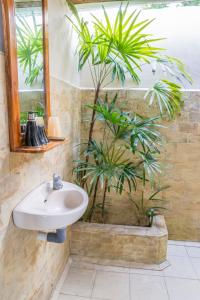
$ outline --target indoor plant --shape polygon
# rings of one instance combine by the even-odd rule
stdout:
[[[152,38],[151,34],[145,33],[149,25],[153,20],[139,20],[139,11],[128,12],[128,4],[124,6],[121,4],[113,22],[111,22],[105,8],[103,6],[103,22],[93,15],[92,28],[84,19],[80,17],[78,12],[71,2],[67,1],[74,17],[66,17],[72,24],[78,35],[78,45],[77,50],[79,57],[79,71],[88,63],[95,90],[93,104],[87,107],[92,110],[88,140],[82,147],[82,159],[77,161],[74,169],[78,183],[88,190],[91,202],[86,218],[91,220],[95,208],[101,209],[102,221],[104,220],[107,192],[113,190],[121,194],[126,186],[131,194],[136,188],[139,181],[145,186],[149,182],[152,189],[156,188],[156,177],[161,171],[158,160],[162,138],[158,130],[161,119],[171,119],[176,117],[181,111],[183,104],[181,84],[184,80],[191,82],[191,78],[186,72],[183,63],[176,58],[163,55],[164,49],[152,45],[162,40],[158,38]],[[108,96],[102,97],[100,91],[111,81],[117,80],[123,85],[127,77],[132,78],[133,82],[139,84],[143,65],[152,65],[152,74],[156,72],[155,64],[160,66],[169,74],[169,78],[160,79],[145,95],[146,105],[158,107],[156,117],[141,116],[121,108],[117,101],[117,96],[108,100]],[[97,121],[103,123],[104,130],[100,139],[94,137],[94,126]],[[96,197],[100,192],[102,196],[100,203],[96,203]]]

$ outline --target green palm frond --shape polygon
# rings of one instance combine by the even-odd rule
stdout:
[[[149,64],[151,58],[157,59],[159,57],[158,53],[164,49],[152,46],[154,43],[163,39],[156,38],[158,39],[152,38],[152,35],[145,32],[153,20],[148,20],[139,21],[139,12],[135,10],[132,14],[128,13],[128,3],[124,8],[121,4],[113,22],[111,23],[107,14],[106,10],[103,5],[103,21],[99,20],[95,15],[92,15],[93,19],[92,23],[93,25],[93,30],[90,30],[86,21],[79,16],[77,9],[73,6],[72,2],[67,0],[70,9],[75,19],[68,16],[66,16],[78,34],[79,40],[78,50],[79,58],[79,70],[81,70],[89,58],[93,66],[102,64],[109,65],[113,81],[116,77],[123,84],[128,73],[136,83],[140,83],[140,78],[138,74],[141,70],[141,66],[144,62]]]
[[[186,70],[185,64],[180,60],[174,57],[168,56],[162,56],[164,57],[159,57],[157,60],[157,64],[161,66],[163,72],[170,76],[174,78],[182,84],[183,84],[186,82],[190,83],[191,85],[193,81],[191,77]],[[154,68],[154,72],[156,72],[156,68]]]
[[[142,165],[143,179],[143,183],[145,186],[146,181],[149,181],[152,187],[154,186],[156,179],[159,174],[161,174],[161,167],[159,162],[157,158],[156,157],[156,152],[154,153],[149,151],[145,153],[145,152],[140,151],[139,153],[139,157],[143,160],[140,163],[141,167]]]
[[[146,152],[151,151],[159,153],[159,148],[162,144],[162,140],[160,132],[159,133],[158,128],[162,127],[164,127],[156,122],[160,119],[159,117],[147,118],[135,114],[134,118],[129,122],[132,126],[130,138],[130,142],[133,153],[134,153],[139,150],[141,145],[143,151]]]
[[[142,148],[143,151],[156,151],[159,153],[158,147],[162,145],[162,139],[160,133],[158,129],[163,126],[158,123],[161,117],[146,118],[134,113],[134,115],[129,112],[125,112],[116,105],[116,95],[110,103],[108,100],[107,94],[104,101],[100,99],[96,105],[88,105],[86,106],[96,111],[96,119],[100,121],[105,122],[107,126],[112,133],[115,140],[119,139],[129,143],[132,151],[134,153]]]
[[[16,15],[17,23],[16,29],[17,33],[17,53],[19,64],[25,74],[27,74],[25,81],[26,84],[31,86],[35,82],[39,76],[43,71],[43,63],[42,59],[43,51],[43,36],[42,27],[36,24],[35,16],[32,14],[32,27],[29,23],[26,18],[27,17]]]
[[[74,169],[74,173],[78,176],[84,174],[84,178],[93,188],[98,179],[99,179],[101,187],[103,188],[106,181],[108,182],[108,190],[113,189],[120,193],[122,193],[125,184],[127,184],[130,191],[136,188],[136,179],[141,177],[137,171],[135,164],[127,158],[125,158],[125,149],[118,147],[114,145],[109,145],[101,143],[97,143],[96,141],[92,141],[85,154],[85,155],[89,155],[91,159],[89,163],[82,160],[75,161],[76,165]]]
[[[155,189],[157,180],[161,173],[161,166],[158,160],[162,144],[162,137],[159,129],[164,126],[159,124],[162,118],[167,117],[171,119],[180,113],[183,105],[181,85],[165,79],[160,80],[146,93],[145,98],[151,106],[156,106],[159,112],[153,117],[146,117],[127,110],[117,103],[117,95],[109,100],[107,94],[104,99],[100,96],[101,89],[116,79],[123,85],[128,76],[134,83],[139,84],[143,65],[156,63],[161,66],[163,72],[171,78],[181,83],[185,81],[192,82],[191,77],[187,74],[184,64],[176,58],[162,55],[164,49],[154,45],[162,39],[153,37],[148,31],[153,20],[146,19],[142,21],[139,10],[131,11],[128,5],[121,4],[115,16],[111,20],[104,6],[102,7],[103,13],[102,19],[92,14],[92,25],[85,21],[70,0],[66,0],[73,15],[65,17],[71,23],[78,36],[77,52],[79,57],[78,67],[81,71],[87,62],[95,88],[95,92],[93,104],[85,106],[93,111],[89,129],[89,136],[80,160],[75,161],[74,173],[81,186],[86,188],[91,198],[91,210],[89,214],[89,221],[97,205],[102,212],[103,219],[107,192],[114,190],[120,194],[128,188],[129,192],[136,190],[138,181],[143,183],[142,190],[146,184],[150,184],[151,189]],[[151,207],[145,207],[144,190],[141,198],[142,213],[148,218],[151,225],[153,218],[162,208],[159,204],[160,199],[156,196],[164,187],[155,191],[147,200],[152,201],[158,201]],[[99,134],[95,140],[93,136],[96,121],[101,122],[102,135],[99,140]],[[102,199],[101,204],[97,203],[100,187]],[[141,208],[133,201],[137,209]],[[157,72],[154,67],[153,73]]]
[[[148,199],[148,200],[157,201],[164,201],[162,199],[158,198],[157,197],[158,194],[163,191],[169,188],[171,186],[167,185],[166,186],[162,186],[160,187],[151,195],[150,196]]]
[[[97,112],[96,119],[102,122],[105,122],[107,126],[114,136],[115,140],[119,139],[129,143],[133,153],[141,149],[144,151],[155,151],[159,153],[158,147],[162,145],[162,139],[160,133],[158,129],[163,126],[158,123],[160,117],[147,118],[134,114],[134,117],[130,112],[125,112],[115,105],[113,106],[116,100],[116,97],[110,104],[107,98],[103,101],[100,99],[96,105],[86,105]]]
[[[150,106],[155,103],[156,103],[157,106],[160,112],[161,117],[165,117],[167,114],[170,119],[175,117],[176,115],[180,113],[184,103],[182,99],[182,95],[181,86],[170,81],[166,80],[161,80],[157,82],[156,82],[152,88],[146,93],[145,98],[145,99],[149,99],[148,100]]]
[[[135,11],[131,14],[128,14],[128,3],[125,8],[121,5],[115,17],[115,21],[111,24],[105,9],[103,6],[104,18],[101,22],[96,16],[93,15],[94,20],[93,24],[97,33],[103,37],[101,41],[107,46],[109,45],[109,51],[107,57],[109,63],[113,64],[113,71],[112,75],[114,79],[116,75],[119,79],[123,78],[122,83],[124,82],[125,78],[125,73],[128,72],[136,83],[139,83],[140,79],[137,73],[139,71],[141,71],[141,62],[150,63],[150,58],[157,58],[158,51],[165,50],[151,45],[163,39],[152,39],[150,34],[144,33],[144,30],[150,25],[153,20],[138,21],[139,12]]]
[[[100,99],[98,101],[96,105],[87,105],[87,107],[95,111],[96,113],[96,120],[98,120],[106,123],[107,127],[109,128],[116,140],[118,139],[122,139],[129,134],[130,136],[131,126],[129,122],[130,120],[130,113],[122,111],[116,104],[115,106],[117,99],[117,94],[109,103],[108,98],[108,96],[106,95],[104,100]]]

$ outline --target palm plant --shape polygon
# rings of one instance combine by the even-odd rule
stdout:
[[[144,191],[141,192],[141,198],[137,199],[130,194],[129,195],[129,199],[132,203],[133,204],[136,211],[138,222],[139,225],[148,226],[152,226],[153,221],[154,217],[162,212],[162,210],[166,210],[166,201],[161,198],[157,198],[158,194],[165,190],[169,188],[169,186],[164,186],[159,188],[148,197],[146,199],[144,196]]]
[[[25,81],[26,84],[31,86],[35,82],[39,76],[43,71],[43,63],[42,59],[43,51],[43,39],[42,26],[36,23],[35,15],[32,13],[32,23],[27,21],[26,17],[18,15],[16,16],[17,20],[17,24],[16,28],[17,34],[17,53],[19,64],[25,74],[27,74]]]
[[[91,140],[90,144],[86,146],[82,154],[83,158],[79,160],[75,161],[75,165],[74,172],[77,176],[77,181],[80,185],[83,181],[92,200],[88,217],[91,221],[96,204],[98,189],[103,190],[101,210],[104,219],[106,198],[107,192],[115,191],[120,194],[124,191],[124,187],[127,186],[130,193],[136,190],[138,180],[142,181],[144,186],[149,181],[153,186],[155,177],[160,171],[160,166],[156,156],[158,154],[162,139],[160,134],[157,130],[161,125],[156,122],[161,117],[146,118],[133,113],[122,110],[117,104],[117,96],[109,102],[107,94],[104,101],[99,99],[95,106],[88,105],[88,108],[96,111],[96,119],[104,125],[102,140]],[[84,160],[86,156],[90,159],[88,161]]]
[[[76,8],[71,1],[66,0],[73,16],[66,16],[76,32],[78,37],[77,53],[79,58],[78,65],[79,72],[88,64],[95,91],[93,104],[87,106],[92,112],[87,143],[83,145],[85,149],[82,153],[82,159],[76,162],[74,170],[79,184],[87,189],[91,199],[91,210],[89,214],[90,221],[94,210],[99,189],[103,190],[101,209],[104,217],[106,197],[108,191],[114,190],[121,194],[127,185],[130,193],[136,189],[137,181],[141,180],[144,186],[147,182],[154,188],[157,175],[162,172],[157,157],[159,155],[162,142],[162,138],[159,132],[159,120],[167,117],[171,119],[179,114],[183,105],[181,85],[184,81],[192,82],[190,77],[185,70],[184,64],[178,59],[164,55],[164,49],[154,45],[163,39],[154,37],[146,31],[153,20],[140,20],[140,13],[136,10],[130,12],[128,4],[120,5],[113,22],[111,22],[106,9],[102,6],[103,14],[102,20],[92,15],[92,26],[80,16]],[[145,98],[148,106],[155,105],[158,110],[157,116],[151,118],[123,110],[117,103],[117,95],[110,101],[107,96],[103,100],[100,94],[100,90],[116,79],[123,86],[128,77],[132,79],[133,83],[140,84],[142,69],[145,64],[151,65],[153,75],[159,67],[174,80],[161,79],[146,93]],[[100,142],[93,137],[95,122],[102,122],[104,128]]]
[[[102,7],[103,11],[103,21],[99,20],[96,16],[92,15],[92,23],[93,27],[91,30],[87,21],[80,17],[76,8],[70,0],[66,0],[74,18],[66,16],[74,28],[78,35],[78,45],[77,50],[79,58],[78,69],[82,70],[86,63],[88,63],[95,90],[94,105],[96,104],[101,88],[107,85],[106,80],[110,79],[112,83],[116,78],[123,85],[127,77],[131,77],[134,83],[139,84],[141,79],[142,67],[147,64],[152,65],[153,61],[165,65],[165,68],[172,74],[176,73],[176,77],[179,81],[183,78],[192,80],[187,74],[183,65],[178,59],[171,57],[161,55],[165,49],[159,47],[155,47],[154,44],[164,39],[162,38],[153,38],[151,34],[145,32],[153,21],[148,19],[139,21],[140,12],[136,10],[130,13],[128,9],[129,4],[123,5],[121,4],[112,24],[104,6]],[[166,100],[170,105],[174,90],[170,89],[170,97],[162,97],[162,90],[159,90],[162,107],[165,107]],[[88,142],[92,140],[95,116],[95,111],[91,118]],[[182,103],[180,94],[177,100],[180,107]],[[177,84],[177,88],[182,89]]]

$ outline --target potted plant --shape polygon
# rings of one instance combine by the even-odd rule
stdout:
[[[87,108],[91,110],[91,118],[87,142],[81,145],[81,159],[75,162],[74,172],[76,176],[76,180],[82,187],[86,189],[90,197],[90,205],[84,220],[95,221],[93,216],[96,209],[101,210],[102,223],[104,222],[107,193],[114,192],[122,194],[126,187],[130,193],[136,191],[138,184],[150,185],[151,189],[160,190],[156,183],[156,178],[161,172],[159,161],[160,147],[162,143],[162,137],[159,130],[163,119],[173,119],[180,113],[183,106],[183,100],[181,88],[181,83],[186,80],[191,82],[191,77],[186,73],[184,65],[179,59],[165,55],[163,49],[154,45],[163,39],[153,37],[148,32],[148,27],[153,20],[139,20],[140,12],[128,10],[128,4],[120,6],[112,23],[106,10],[103,6],[103,21],[92,14],[92,28],[79,14],[76,8],[71,2],[67,1],[73,16],[66,16],[77,33],[78,41],[77,51],[79,58],[78,70],[82,70],[87,63],[88,65],[94,85],[94,100],[92,105],[87,104]],[[148,63],[152,67],[152,75],[158,70],[154,65],[161,66],[168,73],[170,78],[161,79],[154,84],[145,95],[146,105],[157,107],[157,114],[153,117],[139,115],[132,111],[128,111],[118,104],[117,95],[111,100],[108,95],[102,96],[101,91],[111,81],[118,80],[123,86],[128,76],[136,84],[140,83],[142,67]],[[94,137],[94,127],[98,121],[102,124],[101,137]],[[98,200],[101,194],[101,201]]]
[[[138,10],[130,11],[129,6],[121,3],[112,23],[104,6],[102,20],[96,16],[92,15],[92,24],[90,24],[80,16],[76,8],[71,2],[67,1],[72,14],[66,18],[72,25],[77,34],[78,40],[77,51],[79,59],[78,67],[80,71],[88,64],[94,86],[94,102],[87,105],[87,109],[91,111],[91,119],[89,125],[88,140],[80,146],[80,159],[75,161],[74,172],[76,176],[76,182],[86,189],[90,198],[90,203],[83,222],[75,224],[72,229],[72,239],[71,246],[72,254],[93,259],[108,259],[113,261],[144,262],[160,264],[166,259],[168,233],[163,216],[158,216],[163,208],[156,195],[166,187],[159,186],[158,179],[162,172],[159,160],[163,138],[159,129],[163,127],[162,120],[171,120],[180,114],[183,104],[182,83],[186,81],[191,82],[191,77],[186,73],[184,65],[179,59],[165,55],[164,49],[155,46],[162,39],[153,37],[148,31],[148,27],[153,20],[140,20]],[[156,74],[158,67],[165,71],[165,76],[155,83],[147,92],[143,102],[157,112],[154,116],[140,115],[131,110],[127,110],[118,100],[117,94],[113,97],[105,93],[104,88],[111,82],[116,80],[123,86],[127,78],[131,79],[136,85],[140,83],[143,66],[147,64],[152,67],[152,75]],[[140,228],[132,226],[106,224],[107,201],[109,192],[112,198],[115,193],[121,194],[130,199],[134,206],[138,222],[131,225],[150,226]],[[143,190],[141,199],[137,200],[138,187]],[[151,190],[151,196],[144,197],[145,190]],[[101,129],[96,136],[94,128],[100,125]],[[103,224],[94,224],[98,222]]]

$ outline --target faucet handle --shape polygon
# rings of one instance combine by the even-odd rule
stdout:
[[[54,190],[58,190],[62,188],[63,186],[63,185],[62,181],[61,176],[58,175],[54,173],[53,176],[53,188]]]
[[[53,173],[53,179],[58,179],[56,178],[61,177],[55,173]]]

